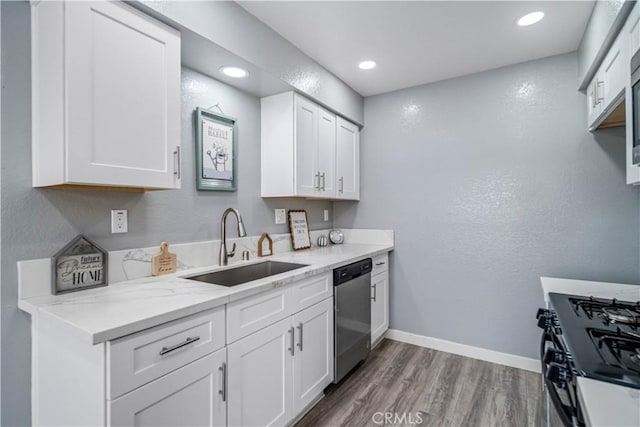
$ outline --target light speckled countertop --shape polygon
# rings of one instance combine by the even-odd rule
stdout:
[[[51,295],[41,296],[19,300],[19,308],[33,315],[56,318],[80,332],[80,336],[92,344],[96,344],[117,338],[208,309],[291,283],[304,278],[328,272],[336,268],[367,257],[372,257],[393,250],[393,245],[357,244],[345,244],[294,252],[289,252],[243,262],[237,262],[225,267],[212,266],[186,270],[170,275],[119,282],[105,287],[87,290],[82,292],[55,296]],[[231,287],[215,285],[184,279],[195,274],[226,269],[268,260],[306,264],[306,267]]]

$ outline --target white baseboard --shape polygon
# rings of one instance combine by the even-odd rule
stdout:
[[[541,365],[539,360],[511,354],[499,352],[440,339],[410,333],[393,329],[389,329],[385,335],[386,338],[397,341],[432,349],[499,364],[526,370],[537,373],[541,373]]]

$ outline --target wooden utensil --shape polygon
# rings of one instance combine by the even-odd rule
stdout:
[[[155,276],[166,274],[174,273],[177,269],[177,255],[169,252],[168,249],[169,246],[167,242],[162,242],[160,246],[160,252],[152,257],[152,275]]]

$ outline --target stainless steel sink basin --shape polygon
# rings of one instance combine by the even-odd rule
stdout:
[[[202,274],[193,276],[185,277],[187,279],[193,280],[230,287],[293,270],[308,266],[303,264],[288,263],[273,261],[267,261],[265,262],[238,267],[225,270]]]

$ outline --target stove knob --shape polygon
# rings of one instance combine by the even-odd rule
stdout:
[[[550,311],[551,310],[543,309],[538,309],[536,316],[538,320],[537,326],[541,328],[546,330],[549,329],[552,325],[552,315]]]
[[[566,388],[569,377],[570,376],[569,371],[566,366],[558,363],[553,362],[549,364],[547,369],[546,376],[549,380],[556,384],[561,388]]]
[[[561,364],[566,362],[566,358],[564,353],[560,351],[556,350],[552,348],[548,348],[543,358],[544,363],[548,365],[548,364],[553,363],[557,363]]]

